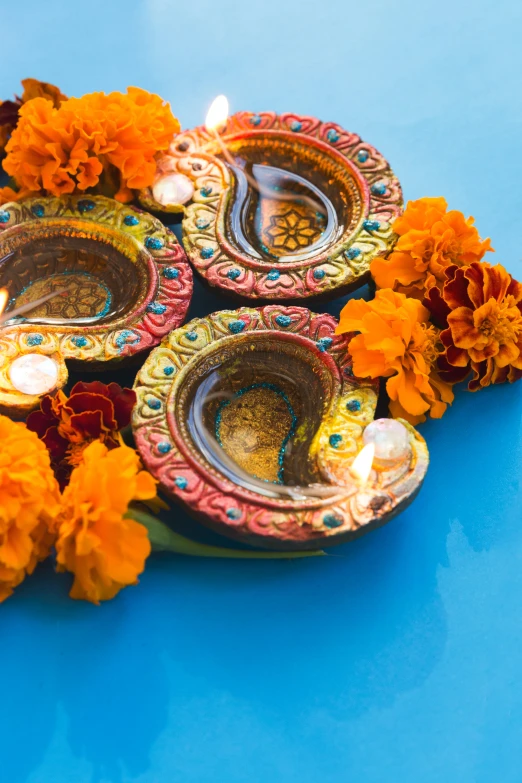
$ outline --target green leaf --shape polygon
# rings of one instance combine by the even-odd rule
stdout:
[[[130,508],[125,516],[142,524],[147,528],[153,551],[167,551],[192,556],[212,557],[238,559],[291,559],[326,555],[325,551],[319,550],[296,552],[274,552],[247,550],[240,550],[208,545],[191,540],[175,532],[157,518],[141,510]]]

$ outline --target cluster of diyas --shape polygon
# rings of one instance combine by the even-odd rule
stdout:
[[[394,240],[392,221],[403,211],[401,186],[383,156],[372,146],[336,124],[293,114],[240,112],[228,118],[218,134],[201,127],[179,134],[159,161],[155,184],[139,194],[142,205],[155,211],[183,211],[183,241],[191,263],[206,282],[240,299],[283,302],[339,296],[368,282],[370,261],[378,254],[389,250]]]
[[[169,334],[147,359],[136,379],[137,402],[133,416],[134,437],[145,464],[163,487],[199,519],[219,532],[248,543],[274,549],[310,549],[346,541],[388,521],[412,500],[421,484],[429,463],[425,442],[411,426],[392,421],[392,430],[383,440],[381,423],[374,421],[379,383],[354,378],[344,336],[335,337],[336,321],[331,316],[312,314],[307,308],[272,306],[220,312],[191,322]],[[363,444],[374,442],[376,455],[369,483],[359,484],[350,474],[350,466]]]
[[[7,290],[8,304],[0,332],[0,408],[11,414],[21,414],[35,407],[41,395],[63,386],[67,379],[65,360],[80,363],[86,369],[103,366],[105,362],[120,361],[157,344],[164,335],[184,321],[192,290],[192,273],[184,252],[173,234],[151,215],[101,196],[87,197],[70,196],[58,198],[32,198],[6,205],[0,211],[0,288]],[[25,317],[17,316],[14,311],[25,307]]]

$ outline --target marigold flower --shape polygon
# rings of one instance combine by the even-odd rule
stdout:
[[[62,101],[67,100],[67,96],[62,94],[59,88],[49,83],[41,82],[35,79],[30,79],[21,80],[24,91],[21,98],[15,96],[15,101],[9,101],[0,102],[0,153],[2,152],[14,129],[18,121],[19,111],[21,106],[36,97],[41,97],[50,101],[55,108],[59,107]]]
[[[386,389],[390,399],[390,411],[394,417],[401,417],[414,424],[424,421],[427,411],[432,418],[440,418],[453,400],[451,385],[441,380],[436,369],[436,364],[439,353],[439,331],[429,323],[429,311],[417,300],[387,289],[378,290],[373,301],[350,300],[341,312],[337,333],[360,332],[349,341],[349,351],[353,360],[353,369],[356,376],[374,378],[387,377]]]
[[[21,423],[13,422],[5,416],[0,416],[0,601],[5,600],[25,577],[33,571],[37,563],[47,557],[54,539],[54,522],[60,511],[60,498],[58,485],[51,468],[48,453],[43,443]]]
[[[69,398],[60,390],[56,396],[47,395],[41,400],[40,410],[31,413],[27,419],[27,427],[38,435],[45,444],[49,451],[53,468],[63,490],[73,467],[81,461],[84,449],[94,440],[100,439],[108,448],[115,448],[122,443],[118,432],[129,425],[133,406],[137,400],[134,390],[123,388],[116,383],[104,384],[99,381],[77,383],[72,389]]]
[[[399,238],[389,256],[375,258],[371,265],[371,273],[378,287],[392,289],[422,300],[425,292],[434,286],[442,287],[445,281],[445,270],[452,265],[463,266],[482,259],[485,253],[493,250],[489,239],[481,240],[472,217],[466,219],[460,211],[448,211],[445,198],[422,198],[408,203],[403,215],[395,220],[393,227]]]
[[[513,279],[501,264],[494,266],[484,262],[460,268],[452,267],[447,270],[447,280],[441,292],[437,289],[430,290],[425,301],[439,323],[447,327],[440,335],[445,350],[439,361],[439,367],[444,378],[453,382],[462,380],[473,370],[473,376],[467,388],[474,391],[492,384],[515,381],[522,377],[522,284]]]
[[[144,569],[151,547],[145,526],[125,516],[129,511],[130,502],[149,500],[156,496],[156,482],[147,471],[142,470],[138,454],[126,445],[109,451],[101,441],[94,441],[84,450],[82,462],[73,472],[62,497],[63,511],[58,526],[58,536],[56,544],[58,570],[73,572],[74,581],[70,594],[71,598],[85,599],[95,603],[112,598],[125,586],[136,583],[138,576]]]
[[[45,98],[35,98],[20,108],[18,124],[6,146],[7,156],[3,165],[20,187],[33,191],[44,190],[55,196],[86,190],[97,186],[103,173],[107,186],[112,182],[114,171],[119,177],[115,198],[127,202],[132,198],[131,188],[143,188],[152,184],[156,170],[156,153],[169,147],[173,135],[181,128],[168,107],[160,97],[130,86],[126,93],[94,93],[62,102],[58,110]]]

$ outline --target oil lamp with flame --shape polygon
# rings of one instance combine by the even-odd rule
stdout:
[[[310,298],[331,298],[357,288],[369,280],[369,266],[374,256],[388,250],[393,240],[392,222],[403,210],[400,184],[381,154],[355,134],[347,132],[340,125],[294,114],[240,112],[229,116],[227,98],[221,94],[210,106],[203,126],[176,135],[167,153],[158,160],[157,179],[152,188],[139,192],[143,207],[183,213],[183,241],[191,262],[206,283],[225,290],[229,296],[244,300],[297,302]]]

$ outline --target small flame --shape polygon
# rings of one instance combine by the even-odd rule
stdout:
[[[375,445],[372,443],[365,445],[356,457],[350,467],[350,472],[358,481],[363,488],[368,481],[370,475],[375,454]]]
[[[226,123],[229,111],[229,106],[228,99],[223,95],[219,95],[213,102],[210,107],[206,116],[205,125],[207,131],[212,132]]]
[[[0,289],[0,316],[3,312],[7,304],[9,296],[7,289]]]

